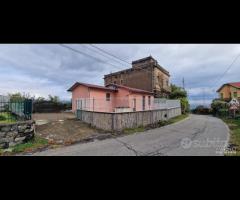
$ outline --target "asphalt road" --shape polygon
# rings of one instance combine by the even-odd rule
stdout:
[[[126,136],[103,140],[101,141],[96,141],[83,144],[78,144],[71,146],[52,150],[48,150],[33,154],[35,156],[216,156],[223,155],[224,148],[226,148],[229,137],[229,131],[227,127],[220,119],[208,116],[194,115],[190,115],[190,117],[180,122],[168,126]]]

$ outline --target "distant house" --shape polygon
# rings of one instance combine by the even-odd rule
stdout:
[[[105,86],[102,86],[84,83],[76,82],[72,87],[67,90],[72,92],[72,111],[74,112],[78,109],[100,112],[125,112],[136,111],[151,110],[153,106],[154,98],[154,93],[147,91],[143,90],[115,84],[109,84]]]
[[[240,82],[236,82],[232,83],[227,83],[222,85],[217,91],[219,93],[219,97],[224,100],[229,100],[233,98],[239,99],[240,101]]]

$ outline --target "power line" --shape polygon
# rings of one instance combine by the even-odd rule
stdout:
[[[237,60],[240,56],[240,54],[238,54],[233,61],[228,67],[226,70],[225,72],[224,70],[224,72],[217,81],[216,84],[218,84],[229,70],[230,70],[233,65]]]
[[[81,51],[68,46],[63,44],[58,44],[61,46],[68,49],[80,54],[81,54],[94,59],[99,61],[100,62],[109,64],[115,67],[120,68],[117,66],[107,62],[95,57]],[[138,66],[135,67],[141,70],[145,71],[152,74],[152,72],[144,69],[145,68],[142,68]],[[123,71],[125,70],[120,70]]]
[[[61,46],[69,49],[70,50],[75,51],[73,52],[79,53],[86,56],[94,59],[99,61],[100,62],[109,64],[115,67],[119,68],[120,67],[107,62],[95,57],[81,51],[68,46],[63,44],[58,44]],[[135,67],[141,70],[145,71],[149,73],[153,73],[152,72],[144,69],[140,67],[137,66]],[[125,70],[120,70],[123,71]]]
[[[100,55],[104,56],[105,58],[113,60],[114,62],[118,62],[119,64],[123,65],[123,63],[115,59],[111,58],[108,56],[105,55],[107,54],[104,54],[94,49],[90,48],[87,46],[83,44],[80,45],[82,45],[86,48],[94,52],[99,54]]]
[[[106,54],[107,54],[113,57],[126,63],[131,65],[132,64],[127,61],[114,55],[99,47],[92,44],[90,44],[91,46],[105,53]]]
[[[63,44],[58,44],[61,46],[68,49],[80,54],[84,55],[88,57],[96,60],[100,62],[108,64],[118,68],[120,67],[107,62],[95,57],[83,52],[79,50],[75,49]]]

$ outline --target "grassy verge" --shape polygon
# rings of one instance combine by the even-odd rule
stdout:
[[[49,146],[48,145],[48,140],[43,138],[41,138],[37,136],[36,135],[33,139],[23,144],[19,144],[11,148],[10,148],[6,151],[5,151],[2,149],[0,149],[0,155],[13,155],[18,153],[22,153],[33,152],[35,150]]]
[[[123,130],[123,134],[131,134],[139,132],[144,132],[144,131],[152,129],[161,127],[175,123],[180,121],[188,117],[190,115],[186,114],[184,114],[179,116],[178,116],[166,121],[160,121],[157,123],[149,125],[144,127],[142,126],[135,128],[127,128]]]
[[[233,148],[233,150],[236,150],[236,154],[224,154],[227,155],[227,156],[230,155],[240,156],[240,119],[227,119],[223,118],[222,120],[227,124],[230,130],[230,140],[229,142],[230,148]]]
[[[4,124],[3,123],[5,124],[6,123],[11,123],[16,121],[15,117],[12,115],[10,114],[12,113],[2,112],[4,113],[0,113],[0,123]]]

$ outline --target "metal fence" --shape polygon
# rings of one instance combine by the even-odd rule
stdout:
[[[57,113],[62,111],[71,110],[71,103],[54,102],[48,101],[36,101],[34,102],[33,103],[33,113]]]
[[[17,100],[9,100],[11,99],[1,97],[0,102],[0,123],[5,123],[18,121],[29,120],[32,118],[32,101],[31,99]]]
[[[172,100],[161,98],[155,98],[154,101],[154,109],[167,109],[181,107],[181,105],[180,100]]]
[[[145,98],[141,97],[122,97],[109,99],[103,98],[80,98],[73,102],[73,110],[83,110],[87,111],[104,112],[127,112],[142,111],[151,110],[166,109],[182,107],[180,106],[180,102],[181,101],[177,100],[159,99],[151,97],[145,96]]]

